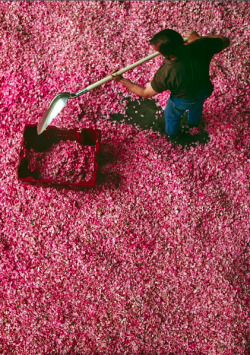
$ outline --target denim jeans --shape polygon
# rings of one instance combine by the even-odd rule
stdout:
[[[188,110],[187,117],[189,126],[193,127],[198,125],[200,123],[203,107],[204,101],[210,96],[205,89],[198,94],[192,98],[184,99],[175,97],[171,95],[167,103],[166,107],[164,111],[165,121],[165,130],[168,135],[173,137],[177,135],[179,131],[181,118],[184,112]]]

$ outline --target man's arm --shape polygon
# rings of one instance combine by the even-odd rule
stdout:
[[[120,82],[130,91],[135,94],[144,98],[149,98],[157,94],[159,93],[152,89],[151,83],[147,84],[146,88],[142,86],[134,83],[131,80],[127,79],[126,79],[120,75],[116,76],[113,76],[113,80],[116,82]],[[112,72],[111,76],[113,74]]]
[[[223,46],[222,50],[226,48],[230,45],[230,40],[226,37],[217,35],[199,36],[197,32],[193,31],[193,32],[187,34],[184,36],[188,38],[187,43],[188,44],[193,42],[197,40],[197,39],[204,38],[218,38],[222,40]]]
[[[223,46],[222,50],[226,48],[230,45],[230,41],[227,37],[215,35],[210,35],[206,36],[202,36],[201,38],[218,38],[222,40]]]

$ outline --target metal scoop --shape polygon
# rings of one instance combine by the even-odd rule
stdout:
[[[43,132],[52,121],[60,112],[65,106],[69,98],[74,98],[75,94],[68,92],[63,92],[65,93],[60,93],[54,97],[54,98],[51,102],[48,108],[44,113],[37,126],[37,133],[40,134]]]
[[[110,75],[100,80],[95,83],[90,85],[82,90],[76,93],[65,92],[57,94],[53,99],[50,104],[48,108],[44,113],[37,126],[37,132],[39,136],[42,133],[52,121],[61,111],[66,105],[68,99],[76,98],[93,89],[107,82],[112,80],[112,76]],[[129,70],[155,57],[161,53],[155,51],[154,53],[128,66],[124,68],[113,74],[113,76],[120,75]]]

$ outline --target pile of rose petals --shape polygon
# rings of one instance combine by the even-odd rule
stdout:
[[[1,1],[0,6],[0,32],[1,42],[0,71],[0,136],[1,140],[0,221],[0,353],[5,354],[247,354],[248,322],[249,198],[249,126],[247,118],[248,42],[249,4],[241,1],[30,1]],[[210,69],[214,92],[204,105],[205,128],[210,138],[208,143],[187,149],[170,143],[165,137],[150,130],[145,131],[109,120],[112,113],[126,113],[126,97],[138,98],[118,83],[108,83],[68,103],[53,123],[60,128],[97,128],[102,130],[102,141],[99,184],[95,187],[81,192],[22,185],[17,178],[19,154],[25,125],[37,123],[55,95],[65,91],[75,92],[102,78],[118,67],[124,67],[153,52],[148,40],[163,28],[172,28],[183,34],[195,30],[201,35],[220,34],[230,38],[230,47],[213,57]],[[150,81],[164,59],[159,56],[127,73],[126,77],[142,85]],[[168,91],[154,97],[160,110],[170,96]]]
[[[90,146],[83,147],[82,145],[74,141],[66,140],[52,145],[52,147],[44,152],[37,152],[33,149],[29,150],[28,163],[28,169],[32,172],[37,172],[40,179],[60,183],[68,182],[71,183],[78,183],[84,181],[88,181],[92,178],[94,170],[95,154],[95,150]]]

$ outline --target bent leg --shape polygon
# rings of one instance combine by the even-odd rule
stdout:
[[[186,108],[181,109],[177,107],[170,97],[167,103],[166,107],[164,111],[165,121],[165,130],[167,134],[173,137],[177,135],[179,130],[181,118],[182,114],[186,111]]]
[[[202,113],[203,107],[203,103],[204,105],[205,100],[203,100],[191,105],[188,110],[187,119],[188,117],[188,123],[190,127],[193,127],[198,126],[201,120]]]

